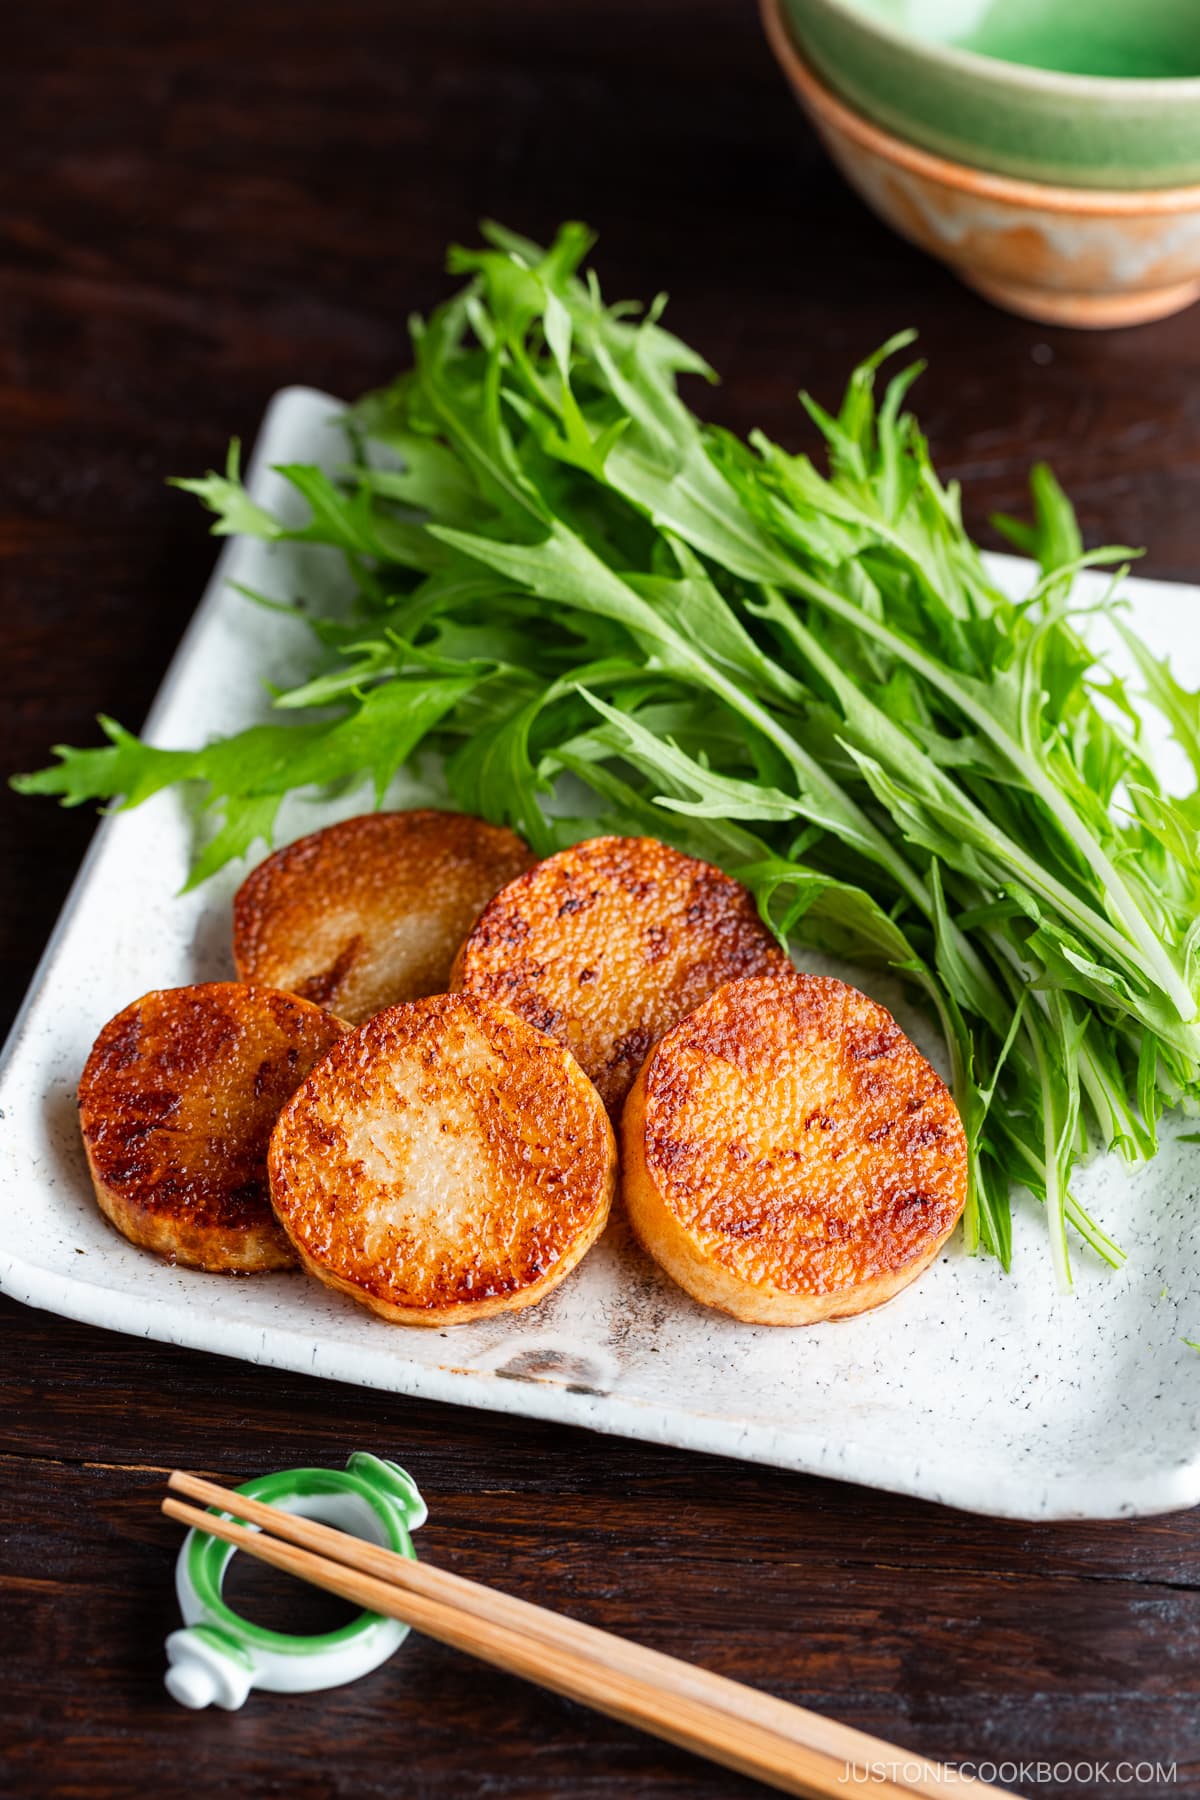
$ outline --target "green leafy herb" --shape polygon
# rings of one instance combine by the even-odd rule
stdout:
[[[1070,1185],[1079,1162],[1101,1147],[1135,1160],[1153,1154],[1162,1110],[1200,1105],[1200,796],[1165,793],[1142,744],[1138,698],[1088,649],[1070,593],[1079,568],[1129,559],[1121,547],[1084,554],[1071,508],[1047,469],[1032,471],[1032,523],[998,522],[1041,569],[1028,596],[1014,603],[997,589],[962,524],[957,490],[940,482],[905,396],[921,365],[909,364],[875,393],[880,365],[911,340],[904,333],[853,372],[838,413],[804,402],[825,442],[828,471],[755,433],[747,443],[701,423],[678,391],[681,377],[713,378],[703,361],[660,325],[662,307],[606,306],[593,275],[579,276],[591,236],[568,224],[547,251],[492,226],[483,248],[451,252],[465,288],[413,330],[413,368],[348,415],[348,467],[337,477],[297,464],[281,471],[310,509],[304,526],[285,526],[245,493],[234,445],[224,474],[184,483],[217,516],[213,531],[333,545],[344,554],[353,598],[345,611],[316,621],[312,678],[276,698],[276,720],[194,751],[159,751],[103,720],[106,748],[58,751],[54,767],[16,781],[21,791],[135,804],[172,782],[199,782],[213,824],[193,879],[269,840],[285,792],[370,776],[377,794],[418,750],[438,753],[457,804],[517,828],[541,854],[597,829],[654,833],[739,874],[779,937],[898,972],[939,1016],[972,1153],[966,1243],[1011,1258],[1011,1193],[1024,1188],[1044,1204],[1055,1270],[1068,1283],[1072,1236],[1115,1265],[1123,1254],[1081,1207]],[[1200,703],[1118,618],[1146,691],[1200,774]]]

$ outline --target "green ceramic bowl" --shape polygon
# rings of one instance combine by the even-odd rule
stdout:
[[[1166,188],[1200,182],[1200,0],[783,0],[792,33],[818,73],[846,100],[891,132],[940,155],[995,172],[1041,182],[1112,189]]]

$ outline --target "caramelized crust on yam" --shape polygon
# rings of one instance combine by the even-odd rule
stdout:
[[[657,1044],[628,1099],[622,1124],[623,1191],[630,1219],[645,1248],[692,1297],[753,1323],[801,1324],[866,1311],[891,1297],[931,1263],[963,1212],[967,1189],[967,1144],[958,1112],[944,1083],[883,1007],[838,980],[795,973],[781,978],[740,980],[723,987]]]
[[[534,861],[526,845],[511,832],[467,815],[422,809],[357,817],[307,836],[269,856],[243,882],[234,903],[234,958],[240,978],[286,989],[356,1023],[394,1003],[445,990],[456,950],[491,896]]]
[[[604,1228],[615,1186],[616,1148],[611,1126],[592,1085],[558,1043],[518,1019],[470,997],[443,995],[403,1004],[378,1015],[341,1043],[284,1108],[270,1143],[269,1168],[274,1208],[309,1273],[396,1323],[443,1325],[521,1308],[540,1300],[568,1274]]]
[[[267,1145],[280,1108],[346,1028],[323,1010],[285,993],[228,981],[148,993],[104,1026],[88,1059],[78,1089],[83,1138],[100,1208],[129,1241],[180,1264],[211,1271],[252,1272],[291,1266],[296,1260],[270,1208],[266,1166]]]
[[[785,971],[791,966],[760,919],[748,891],[718,869],[650,838],[610,837],[593,839],[550,857],[502,889],[486,907],[455,962],[451,986],[507,1008],[567,1046],[596,1085],[615,1117],[654,1041],[724,982],[739,977]]]

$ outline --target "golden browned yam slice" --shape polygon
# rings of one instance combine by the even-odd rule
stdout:
[[[622,1123],[623,1191],[633,1228],[650,1254],[694,1298],[747,1321],[769,1324],[803,1324],[869,1310],[887,1300],[923,1271],[947,1239],[962,1212],[967,1192],[967,1144],[958,1112],[944,1083],[883,1007],[838,980],[794,973],[781,978],[740,980],[726,985],[664,1037],[649,1057],[628,1099]]]
[[[455,962],[451,986],[507,1007],[567,1046],[594,1082],[615,1117],[653,1042],[724,982],[739,977],[783,971],[792,966],[761,921],[749,892],[714,866],[685,855],[653,839],[611,836],[585,841],[542,862],[501,890],[484,910]]]
[[[252,1272],[293,1266],[295,1259],[270,1207],[266,1160],[270,1135],[281,1106],[347,1028],[320,1008],[284,993],[229,981],[151,992],[111,1019],[96,1040],[80,1080],[78,1097],[84,1142],[100,1208],[127,1239],[174,1262],[211,1271]]]
[[[424,809],[360,816],[309,835],[271,855],[250,874],[235,897],[234,954],[239,977],[292,991],[356,1024],[393,1003],[445,990],[455,952],[489,898],[534,860],[525,843],[511,832],[467,815]]]
[[[269,1164],[273,1205],[304,1265],[316,1277],[394,1322],[440,1326],[525,1307],[541,1299],[569,1273],[603,1230],[615,1188],[616,1148],[611,1126],[593,1086],[558,1043],[516,1018],[470,997],[441,995],[389,1008],[344,1040],[284,1107],[271,1141]]]

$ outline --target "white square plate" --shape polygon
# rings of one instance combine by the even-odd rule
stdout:
[[[95,1208],[78,1132],[73,1089],[95,1033],[108,1017],[149,988],[231,976],[229,901],[243,871],[227,869],[196,893],[179,897],[191,849],[191,822],[179,794],[167,793],[100,826],[0,1064],[0,1288],[20,1301],[110,1329],[391,1391],[522,1414],[861,1482],[983,1512],[1028,1519],[1129,1515],[1181,1508],[1200,1500],[1200,1363],[1182,1339],[1200,1337],[1200,1266],[1196,1230],[1198,1152],[1172,1128],[1157,1160],[1139,1169],[1101,1158],[1079,1175],[1079,1196],[1131,1255],[1119,1275],[1077,1252],[1075,1293],[1056,1294],[1037,1205],[1018,1205],[1015,1274],[952,1247],[924,1278],[877,1314],[792,1331],[747,1326],[694,1305],[653,1268],[615,1223],[578,1270],[540,1307],[441,1332],[391,1326],[297,1274],[228,1279],[173,1268],[129,1246]],[[304,628],[243,598],[230,581],[282,596],[329,581],[331,552],[237,541],[228,545],[158,697],[147,730],[160,745],[188,746],[264,715],[263,680],[302,669],[310,647]],[[265,421],[250,478],[256,497],[277,510],[296,501],[271,464],[315,460],[334,468],[346,455],[332,399],[294,388],[276,396]],[[1200,685],[1200,590],[1134,579],[1127,584],[1136,624],[1190,685]],[[282,835],[290,837],[370,804],[362,794],[337,805],[290,803]],[[929,1044],[889,982],[862,980]],[[997,557],[995,573],[1017,590],[1027,584],[1028,564]],[[439,797],[410,783],[393,797],[401,805]]]

